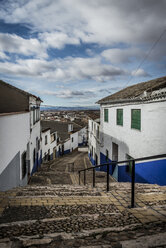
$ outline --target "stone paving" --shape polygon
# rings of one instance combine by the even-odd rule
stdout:
[[[28,247],[32,248],[63,247],[87,247],[92,248],[111,247],[115,248],[122,247],[162,247],[166,247],[166,187],[161,187],[157,185],[141,184],[136,184],[135,208],[130,209],[131,195],[131,187],[130,183],[117,183],[110,179],[110,191],[106,193],[106,188],[105,177],[98,177],[99,181],[93,189],[89,176],[88,180],[89,184],[85,186],[77,184],[78,180],[77,173],[71,172],[65,162],[72,163],[75,155],[68,155],[51,163],[43,165],[42,169],[31,179],[31,185],[22,188],[18,188],[5,192],[0,192],[0,248],[7,247]],[[75,170],[90,166],[88,159],[85,154],[75,153],[76,157],[81,159],[74,162],[78,164]],[[61,177],[61,184],[53,183],[56,177]],[[62,174],[63,166],[68,178]],[[73,179],[70,178],[75,174]]]

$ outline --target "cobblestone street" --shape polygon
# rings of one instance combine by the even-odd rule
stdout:
[[[91,166],[86,153],[78,152],[73,153],[57,159],[47,164],[43,164],[42,167],[31,179],[30,185],[22,188],[18,188],[5,192],[0,192],[0,248],[11,247],[26,247],[35,248],[39,247],[43,248],[48,247],[79,247],[83,248],[87,247],[92,248],[108,247],[112,248],[129,247],[159,247],[166,247],[166,186],[162,187],[157,185],[141,184],[135,184],[136,191],[135,200],[136,208],[130,209],[131,195],[131,187],[130,183],[116,183],[110,175],[110,191],[106,193],[106,176],[104,172],[96,172],[96,187],[92,188],[92,176],[91,172],[87,172],[87,180],[88,184],[85,187],[81,181],[80,187],[78,184],[78,170]]]

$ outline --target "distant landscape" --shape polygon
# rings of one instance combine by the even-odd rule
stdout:
[[[95,106],[84,106],[86,107],[82,106],[71,107],[69,106],[42,106],[40,107],[41,111],[49,111],[47,110],[52,111],[69,111],[67,110],[71,111],[86,110],[99,110],[99,106],[97,105]]]

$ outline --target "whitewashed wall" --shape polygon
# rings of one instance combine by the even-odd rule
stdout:
[[[38,158],[40,158],[41,153],[41,149],[37,149],[36,139],[37,137],[39,141],[41,137],[40,134],[41,134],[40,125],[40,120],[34,124],[33,123],[33,112],[34,111],[30,110],[30,121],[29,119],[30,123],[31,130],[30,135],[30,169],[32,173],[32,171],[34,166],[33,153],[35,148],[36,150],[36,154],[38,151]],[[31,107],[35,107],[40,106],[40,101],[37,101],[35,97],[30,97],[29,101],[30,105],[30,108],[31,110]]]
[[[19,160],[20,166],[20,181],[22,178],[22,174],[21,165],[22,167],[21,161],[21,157],[22,153],[27,151],[27,145],[29,141],[30,135],[30,123],[29,121],[30,115],[28,111],[27,113],[11,114],[3,116],[0,116],[0,175],[13,159],[16,155],[19,151],[20,152],[20,156]]]
[[[71,140],[70,139],[68,140],[64,143],[64,151],[70,151],[71,149]]]
[[[113,106],[107,105],[101,107],[101,132],[105,134],[103,134],[104,141],[104,145],[101,149],[101,151],[104,155],[107,148],[109,151],[109,158],[112,159],[112,142],[116,143],[119,147],[119,155],[118,160],[122,160],[126,158],[126,153],[135,158],[160,154],[165,153],[166,149],[166,140],[165,136],[166,130],[166,102],[150,102],[152,103],[140,104],[118,105]],[[141,109],[141,130],[131,129],[131,109]],[[117,108],[123,108],[123,126],[118,126],[116,123],[116,112]],[[109,109],[109,119],[108,123],[104,121],[104,107]]]
[[[42,150],[42,160],[44,157],[46,152],[47,155],[48,153],[49,148],[50,150],[50,144],[51,140],[50,135],[50,129],[44,132],[42,132],[42,148],[41,146]],[[47,136],[47,144],[45,144],[45,136]]]
[[[33,153],[34,149],[37,149],[36,144],[36,139],[37,137],[39,141],[40,139],[40,121],[38,122],[32,127],[30,137],[30,165],[31,171],[32,171],[34,164],[33,157]],[[38,155],[40,159],[41,148],[38,152]]]
[[[52,140],[50,137],[50,143],[51,141],[50,146],[50,154],[53,154],[53,150],[56,146],[57,149],[57,132],[55,132],[56,136],[55,140]],[[53,135],[53,133],[50,134]]]
[[[42,132],[42,148],[41,146],[42,150],[42,157],[43,159],[45,155],[44,155],[45,153],[48,154],[48,150],[50,150],[50,155],[53,154],[53,149],[56,147],[57,143],[55,139],[55,141],[51,141],[51,139],[50,128],[49,130]],[[47,144],[45,144],[45,136],[47,136]]]
[[[97,154],[98,158],[98,164],[100,164],[100,125],[96,122],[93,120],[89,120],[88,123],[88,132],[89,130],[88,134],[89,138],[88,136],[89,141],[88,139],[89,148],[88,151],[90,155],[90,149],[92,152],[92,146],[93,148],[93,155],[92,157],[94,161],[95,159],[95,154]],[[99,127],[99,137],[97,137],[97,127]],[[93,124],[93,128],[92,130],[92,126]]]
[[[70,135],[71,145],[71,151],[76,149],[78,146],[78,132],[76,132]],[[73,141],[72,143],[72,139],[73,137]]]
[[[84,140],[86,143],[87,139],[87,131],[86,127],[82,128],[78,133],[78,143],[81,144],[82,144]]]

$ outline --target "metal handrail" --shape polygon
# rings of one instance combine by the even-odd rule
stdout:
[[[127,163],[132,162],[131,183],[131,208],[134,208],[135,198],[135,162],[140,161],[144,161],[154,159],[162,158],[166,157],[166,154],[159,154],[161,155],[157,155],[145,157],[134,159],[125,160],[121,161],[111,161],[111,162],[98,165],[94,166],[84,169],[78,171],[79,175],[79,186],[81,182],[80,178],[81,174],[81,172],[84,172],[84,185],[86,185],[86,171],[93,169],[93,187],[95,187],[95,169],[101,167],[107,166],[107,191],[109,191],[109,166],[114,164],[114,165]]]
[[[145,157],[134,159],[125,160],[121,161],[111,161],[111,162],[98,165],[83,169],[78,171],[79,172],[92,169],[95,168],[103,167],[104,166],[109,165],[116,162],[116,164],[129,163],[127,162],[136,161],[134,162],[141,161],[155,159],[159,158],[166,157],[166,154],[160,154],[162,155],[157,155]]]

